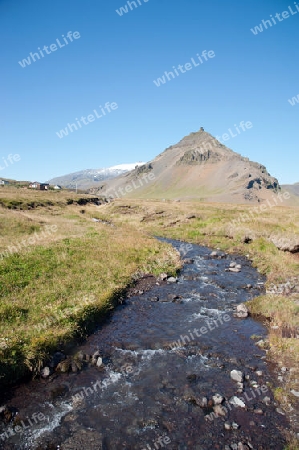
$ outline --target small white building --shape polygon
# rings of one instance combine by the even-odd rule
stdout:
[[[2,180],[1,178],[0,183],[0,185],[7,185],[10,183],[6,180]]]
[[[36,181],[31,183],[30,183],[28,187],[31,189],[44,190],[48,190],[49,186],[49,184],[47,183],[41,183]]]

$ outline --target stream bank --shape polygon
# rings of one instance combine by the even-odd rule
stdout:
[[[86,449],[142,449],[163,448],[180,450],[239,449],[282,449],[286,446],[284,432],[289,426],[286,418],[275,401],[269,386],[276,383],[267,365],[265,350],[255,342],[265,340],[267,333],[263,324],[249,317],[241,319],[234,316],[237,305],[263,293],[265,279],[254,269],[246,258],[219,252],[215,254],[205,247],[193,245],[182,255],[187,261],[177,279],[169,280],[162,285],[155,285],[149,292],[135,293],[119,305],[103,326],[76,349],[76,354],[97,355],[103,362],[98,365],[89,364],[79,372],[56,373],[44,380],[35,380],[13,389],[7,404],[28,427],[19,434],[11,424],[2,425],[1,433],[6,433],[0,445],[4,449],[61,449],[65,450]],[[182,250],[182,242],[166,240],[176,248]],[[46,420],[33,420],[33,414],[43,414]],[[240,271],[228,270],[239,265]],[[9,435],[9,426],[15,434]]]

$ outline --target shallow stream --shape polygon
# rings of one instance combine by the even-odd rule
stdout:
[[[122,450],[140,449],[199,450],[234,448],[240,442],[253,449],[284,449],[283,429],[288,427],[285,417],[278,412],[267,383],[271,381],[271,374],[265,362],[265,352],[257,346],[253,335],[263,338],[267,335],[264,326],[251,318],[239,319],[233,316],[236,305],[260,294],[264,287],[264,279],[250,264],[247,259],[218,252],[220,256],[212,257],[210,249],[195,245],[184,247],[181,242],[166,240],[177,248],[190,249],[183,257],[190,259],[179,274],[177,282],[156,286],[150,291],[139,296],[131,297],[118,307],[104,325],[76,349],[88,355],[100,351],[104,365],[99,368],[90,365],[78,373],[56,374],[46,380],[34,380],[16,387],[10,394],[7,405],[17,409],[27,428],[10,436],[7,426],[0,431],[8,433],[0,443],[2,449]],[[205,417],[212,412],[211,398],[217,393],[224,397],[223,404],[227,410],[226,417]],[[230,372],[235,369],[241,371],[249,379],[244,381],[243,393],[238,392],[237,382],[231,379]],[[233,406],[228,401],[234,396],[244,399],[246,407]],[[225,271],[233,260],[243,267],[239,273]],[[46,419],[39,421],[37,413],[42,413]],[[209,402],[206,408],[202,403],[204,396]],[[269,396],[268,402],[262,401]]]

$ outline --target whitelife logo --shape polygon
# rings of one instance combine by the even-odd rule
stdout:
[[[234,123],[235,130],[233,130],[237,132],[237,134],[234,134],[231,128],[227,129],[228,133],[224,133],[220,136],[219,137],[217,134],[216,139],[221,142],[221,140],[226,141],[232,138],[236,137],[241,134],[240,127],[243,132],[244,132],[248,129],[251,129],[253,126],[252,122],[248,121],[241,121],[238,126],[235,124]]]
[[[191,58],[190,62],[188,62],[183,65],[178,65],[177,67],[173,66],[173,71],[169,72],[165,71],[163,76],[155,80],[153,80],[153,83],[158,87],[165,84],[166,82],[176,78],[177,76],[178,78],[180,74],[183,74],[191,70],[195,67],[197,67],[204,63],[204,59],[206,62],[210,58],[214,58],[215,56],[215,52],[211,50],[210,51],[204,50],[200,56],[197,52],[197,62],[195,58]],[[179,70],[180,72],[177,71]]]
[[[292,16],[295,15],[299,12],[299,6],[295,1],[294,3],[296,7],[297,11],[294,11],[291,6],[288,6],[288,11],[284,11],[281,13],[276,13],[274,18],[272,14],[270,16],[271,20],[262,20],[262,23],[257,26],[256,25],[253,30],[251,27],[250,31],[255,35],[264,31],[264,29],[268,29],[268,26],[271,27],[279,22],[281,22],[286,19],[290,17],[290,13]],[[276,17],[277,21],[275,19]]]
[[[86,117],[82,115],[80,119],[76,118],[75,118],[77,125],[74,123],[68,123],[66,127],[58,132],[56,132],[56,134],[60,139],[69,134],[69,130],[71,132],[78,130],[78,127],[82,128],[80,121],[85,125],[87,125],[92,122],[95,121],[95,118],[99,119],[106,115],[105,108],[110,114],[112,110],[114,110],[118,109],[118,104],[115,102],[109,103],[111,102],[106,102],[103,108],[100,104],[100,107],[102,113],[100,116],[95,108],[93,111],[94,114],[90,114]]]
[[[147,174],[143,174],[143,176],[137,180],[136,181],[136,185],[134,180],[133,180],[123,188],[119,187],[118,189],[110,188],[105,192],[105,194],[108,198],[112,200],[116,198],[120,198],[124,196],[128,193],[130,193],[137,189],[144,186],[144,184],[148,184],[151,181],[155,180],[155,175],[154,173],[151,173]],[[112,190],[115,192],[107,194],[107,193]]]
[[[14,242],[14,245],[8,246],[6,251],[0,253],[0,260],[13,254],[19,252],[23,250],[23,248],[26,248],[37,243],[40,239],[51,236],[52,234],[57,232],[57,225],[46,225],[44,229],[42,231],[38,233],[36,232],[28,238],[18,242]]]
[[[291,105],[292,106],[296,106],[294,105],[299,104],[299,94],[295,97],[291,97],[293,98],[288,100],[288,101]]]
[[[256,215],[260,214],[280,204],[278,202],[279,199],[282,204],[284,200],[286,200],[290,199],[290,193],[287,191],[282,194],[279,191],[276,197],[272,195],[273,205],[268,198],[266,202],[257,207],[253,207],[247,212],[250,214],[244,213],[245,214],[240,214],[237,219],[235,219],[231,220],[230,224],[234,227],[241,224],[241,222],[247,222],[251,220],[256,218],[255,214]]]
[[[21,158],[19,154],[13,154],[15,155],[10,154],[6,157],[2,157],[2,161],[0,161],[0,170],[3,170],[11,165],[12,165],[16,162],[20,161]],[[1,165],[4,164],[4,167]]]
[[[79,32],[77,31],[76,30],[73,34],[71,30],[70,32],[69,30],[66,37],[62,34],[63,41],[66,43],[62,44],[58,38],[56,40],[57,45],[54,43],[49,46],[45,45],[42,49],[38,46],[39,54],[30,52],[29,56],[21,61],[17,61],[23,69],[27,66],[31,65],[31,62],[36,62],[36,60],[40,60],[40,55],[42,56],[41,57],[45,57],[44,53],[49,54],[58,50],[58,48],[62,48],[69,44],[69,41],[73,43],[73,39],[77,40],[81,37]]]
[[[139,6],[142,6],[144,4],[140,1],[142,0],[137,0],[137,2],[135,1],[127,1],[127,5],[120,7],[120,9],[116,10],[116,12],[119,16],[123,16],[123,15],[128,13],[130,10],[137,9],[139,4]],[[143,0],[144,3],[146,3],[150,0]],[[132,5],[134,5],[134,9],[133,7]],[[138,2],[138,5],[137,4]]]
[[[43,413],[39,412],[39,413],[34,412],[31,417],[31,419],[27,416],[28,425],[22,420],[19,425],[17,425],[13,427],[9,427],[6,431],[1,434],[0,435],[1,440],[4,441],[12,436],[13,436],[19,433],[21,434],[27,429],[38,423],[38,421],[44,421],[46,418]]]

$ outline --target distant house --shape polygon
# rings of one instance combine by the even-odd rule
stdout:
[[[0,183],[0,185],[7,185],[10,183],[6,180],[2,180],[1,178]]]
[[[31,189],[42,190],[48,190],[49,186],[49,184],[45,183],[41,183],[34,181],[36,182],[30,183],[28,187]]]
[[[28,187],[31,189],[39,189],[40,183],[36,182],[32,182],[34,183],[30,183]]]
[[[56,185],[52,188],[56,190],[60,190],[63,188],[59,185]]]

